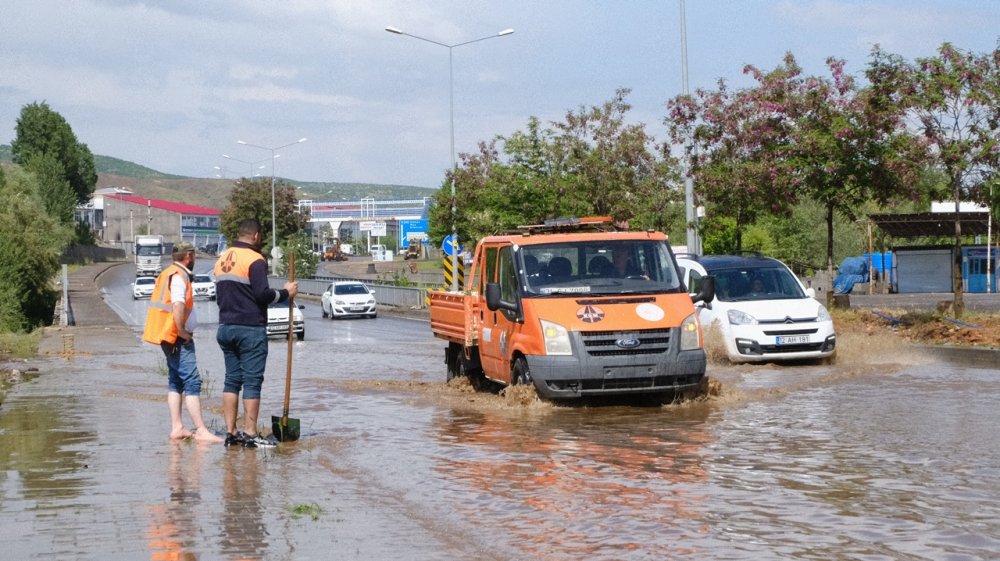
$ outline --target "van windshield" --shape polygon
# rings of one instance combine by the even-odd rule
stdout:
[[[800,285],[789,270],[782,267],[742,267],[707,271],[716,277],[716,294],[720,301],[739,301],[789,299],[799,299],[807,297]]]
[[[587,241],[521,246],[518,259],[519,269],[525,296],[549,296],[563,294],[615,295],[620,294],[677,292],[681,290],[679,275],[666,242],[654,240],[591,240]]]

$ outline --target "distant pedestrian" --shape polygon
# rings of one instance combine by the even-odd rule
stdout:
[[[227,433],[225,440],[225,446],[241,445],[246,448],[273,447],[277,445],[273,438],[263,438],[257,431],[261,389],[268,351],[267,334],[267,305],[275,303],[285,302],[297,294],[297,282],[286,282],[281,290],[270,289],[267,277],[267,263],[259,249],[261,240],[260,223],[255,219],[246,219],[239,224],[236,241],[220,255],[215,267],[220,324],[217,333],[217,340],[223,353],[226,371],[223,395],[223,410]],[[237,431],[236,424],[238,413],[239,395],[242,390],[244,414],[243,431]]]
[[[151,298],[145,324],[143,340],[160,346],[165,356],[168,370],[168,395],[167,399],[171,420],[170,439],[182,439],[191,437],[204,442],[223,442],[222,438],[212,433],[204,424],[200,406],[201,378],[197,368],[193,333],[197,327],[191,279],[195,260],[195,249],[190,243],[182,241],[175,246],[172,257],[174,261],[157,278]],[[184,429],[182,417],[182,400],[195,426],[194,432]]]

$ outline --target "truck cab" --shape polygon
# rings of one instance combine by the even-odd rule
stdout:
[[[668,394],[698,388],[705,373],[706,360],[698,318],[665,234],[650,231],[634,232],[587,228],[582,219],[564,225],[557,222],[526,228],[521,235],[492,236],[479,241],[463,297],[464,326],[446,325],[447,297],[431,295],[431,317],[434,334],[454,342],[446,352],[465,354],[446,357],[453,370],[480,371],[485,377],[504,384],[533,384],[541,397],[555,399],[638,393]],[[711,299],[713,285],[710,280],[694,299]],[[610,221],[595,221],[597,225],[610,226]]]

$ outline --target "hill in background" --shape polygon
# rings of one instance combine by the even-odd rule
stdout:
[[[221,209],[227,205],[228,194],[237,178],[196,178],[167,174],[127,161],[108,156],[94,155],[98,176],[97,188],[118,187],[126,188],[140,196]],[[369,197],[379,200],[417,199],[434,196],[435,189],[413,186],[358,183],[304,182],[286,178],[279,178],[298,187],[300,199],[354,201]],[[10,145],[0,145],[0,164],[10,164],[12,160]]]

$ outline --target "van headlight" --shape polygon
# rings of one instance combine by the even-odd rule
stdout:
[[[817,321],[820,322],[831,321],[832,319],[827,309],[821,304],[820,304],[818,308],[817,317]]]
[[[680,351],[694,350],[702,348],[702,343],[699,323],[696,314],[691,314],[683,321],[680,327],[681,331],[680,346]]]
[[[572,355],[572,350],[568,332],[564,326],[545,320],[540,320],[546,353],[548,355]]]
[[[727,314],[730,325],[755,325],[758,323],[755,317],[742,311],[734,309],[730,309]]]

